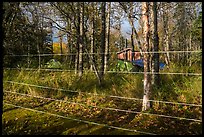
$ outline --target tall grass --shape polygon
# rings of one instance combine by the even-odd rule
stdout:
[[[90,107],[88,106],[95,106],[107,108],[113,108],[127,110],[140,111],[142,102],[124,99],[111,98],[103,95],[111,95],[138,98],[143,98],[143,74],[129,74],[109,73],[105,74],[103,85],[99,85],[97,78],[94,73],[85,71],[82,77],[78,77],[74,72],[63,72],[45,71],[39,70],[35,71],[17,70],[4,70],[3,75],[3,89],[17,92],[46,97],[84,104],[85,105],[80,105],[64,102],[53,101],[53,102],[46,101],[44,106],[39,109],[48,110],[52,113],[55,113],[59,111],[60,114],[67,115],[86,120],[95,121],[102,123],[115,124],[122,127],[125,126],[138,130],[151,132],[161,134],[173,134],[171,133],[180,134],[199,134],[201,131],[201,126],[199,123],[191,124],[192,122],[175,120],[147,115],[136,114],[106,110],[100,108]],[[201,104],[202,100],[201,84],[202,80],[201,76],[162,75],[160,76],[160,85],[152,88],[152,99],[157,100],[163,100],[175,102],[181,102]],[[150,113],[161,114],[172,116],[188,117],[190,118],[201,119],[200,117],[202,113],[200,108],[187,108],[187,106],[158,104],[154,103],[152,109],[149,110]],[[35,107],[41,104],[42,100],[29,97],[20,96],[8,93],[8,94],[4,96],[4,100],[9,101],[15,104],[20,104],[27,107]],[[69,91],[62,91],[35,87],[17,84],[6,83],[7,80],[16,82],[32,84],[55,88],[66,89],[76,91],[79,93],[73,93]],[[31,124],[28,129],[33,128]],[[12,131],[12,133],[17,133],[17,131]],[[100,96],[95,94],[95,93],[102,95]],[[188,132],[184,131],[188,128]],[[64,128],[66,128],[67,124]]]
[[[81,92],[86,93],[94,93],[106,95],[113,95],[131,97],[142,98],[143,94],[143,74],[130,74],[108,73],[106,74],[102,85],[99,85],[97,78],[94,73],[90,72],[84,72],[83,76],[79,78],[74,72],[66,72],[42,71],[12,70],[4,70],[3,79],[4,80],[14,81],[19,82],[47,86],[55,88],[67,89]],[[153,87],[152,98],[156,100],[163,100],[185,102],[200,103],[202,95],[201,91],[202,87],[201,84],[202,80],[201,76],[192,76],[172,75],[160,75],[160,84],[157,88]],[[72,94],[68,91],[59,91],[34,87],[25,86],[25,85],[6,83],[4,82],[3,88],[7,90],[17,91],[23,93],[28,93],[34,95],[56,96],[60,97],[62,96]],[[171,69],[176,71],[178,69],[174,65]]]

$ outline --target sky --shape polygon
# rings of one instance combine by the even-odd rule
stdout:
[[[124,20],[123,21],[121,27],[122,36],[124,36],[124,37],[129,39],[131,37],[126,33],[131,33],[131,27],[128,21]]]
[[[131,27],[128,21],[128,18],[127,17],[123,17],[121,26],[121,30],[122,36],[128,39],[130,39],[130,35],[126,34],[129,33],[131,34]],[[139,27],[138,22],[139,21],[135,21],[135,23],[134,24],[136,29],[138,29],[138,25]],[[53,38],[53,42],[59,42],[59,38]],[[53,32],[57,32],[56,28]],[[63,40],[66,44],[66,40],[64,39]],[[57,35],[57,34],[58,33],[54,34]]]
[[[130,39],[130,35],[126,34],[129,33],[131,33],[131,27],[129,23],[125,18],[122,22],[121,27],[122,36],[123,36],[128,39]],[[53,42],[59,42],[59,38],[56,38],[58,30],[53,28],[54,35],[53,38]],[[136,30],[138,26],[137,22],[136,21],[135,24]],[[66,39],[64,37],[63,42],[66,43]]]
[[[124,19],[122,22],[121,29],[122,33],[122,37],[123,36],[128,39],[130,39],[130,35],[126,34],[129,33],[131,34],[131,27],[128,21],[126,20],[128,19]],[[139,25],[138,21],[135,21],[134,23],[134,27],[135,27],[137,31],[139,26]]]

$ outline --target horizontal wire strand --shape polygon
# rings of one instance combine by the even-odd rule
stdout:
[[[29,57],[36,56],[48,56],[57,55],[55,56],[61,55],[59,56],[64,55],[64,56],[69,55],[76,55],[79,53],[69,53],[65,54],[31,54],[27,55],[29,54],[15,55],[3,55],[6,56],[31,56]],[[203,51],[157,51],[159,52],[155,51],[151,51],[149,52],[141,52],[144,53],[190,53],[188,52],[192,53],[195,52],[193,53],[198,53]],[[117,54],[121,52],[119,51],[120,52],[116,52],[102,53],[80,53],[85,55],[88,54],[94,54],[92,55],[96,54],[98,55],[99,54]],[[139,52],[130,52],[133,53],[141,53]],[[125,50],[124,52],[126,52]]]
[[[198,122],[202,122],[202,120],[192,119],[180,117],[171,116],[165,115],[155,114],[140,112],[128,110],[117,109],[113,108],[105,107],[107,108],[95,106],[82,104],[83,103],[72,102],[61,100],[51,98],[47,98],[39,96],[33,96],[28,94],[18,93],[19,92],[4,91],[6,92],[18,94],[26,96],[34,97],[39,98],[51,100],[62,102],[70,103],[71,104],[75,104],[87,107],[99,108],[101,109],[110,110],[124,112],[138,114],[142,114],[156,116],[168,118],[172,118],[182,120],[194,121]]]
[[[157,72],[130,72],[114,71],[105,71],[108,73],[113,73],[128,74],[155,74],[170,75],[185,75],[198,76],[202,76],[202,73],[173,73]],[[76,70],[68,70],[64,69],[66,70],[60,69],[41,69],[25,68],[26,69],[22,68],[4,68],[2,69],[7,69],[7,70],[11,69],[18,70],[26,70],[30,71],[28,70],[33,71],[31,70],[36,71],[34,70],[39,71],[37,70],[42,71],[57,71],[55,72],[60,71],[58,72],[67,71],[71,71],[69,72],[74,71]],[[90,72],[95,72],[93,71],[87,71]],[[100,72],[102,71],[97,71]]]
[[[95,125],[102,126],[115,129],[123,130],[128,131],[142,133],[142,134],[157,135],[153,133],[151,133],[140,131],[130,129],[124,128],[113,126],[112,126],[105,124],[100,124],[95,122],[87,121],[79,119],[75,119],[73,118],[67,117],[60,115],[51,113],[38,110],[24,107],[11,104],[7,103],[4,103],[4,104],[20,108],[27,110],[28,110],[41,113],[50,115],[55,116],[62,118],[68,119],[71,120],[85,123]]]
[[[44,71],[55,71],[53,72],[57,71],[55,72],[60,71],[58,72],[66,71],[70,72],[73,71],[77,71],[75,70],[70,70],[64,69],[66,70],[58,69],[47,69],[39,68],[41,69],[37,68],[35,69],[33,68],[4,68],[2,69],[11,70],[22,70],[35,71],[39,71],[37,70]]]
[[[80,93],[80,94],[84,92],[82,92],[71,90],[65,89],[55,88],[44,86],[37,85],[25,83],[21,83],[12,81],[5,81],[3,82],[12,83],[24,85],[36,87],[50,89],[62,91],[67,91],[75,93]],[[202,107],[202,103],[201,105],[195,104],[182,103],[178,102],[161,101],[158,100],[147,100],[150,101],[155,102],[166,103],[171,104],[184,105],[191,106]],[[114,98],[126,99],[133,100],[138,100],[143,101],[143,99],[135,98],[124,97],[118,96],[109,95],[105,95],[94,93],[85,93],[87,94],[99,96],[104,96]]]
[[[168,74],[173,75],[171,74],[176,75],[191,75],[200,76],[203,74],[199,73],[172,73],[158,72],[127,72],[113,71],[106,71],[109,73],[118,73],[131,74],[162,74],[167,75]]]

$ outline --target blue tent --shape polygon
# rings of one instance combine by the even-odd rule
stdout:
[[[144,67],[143,59],[137,59],[139,60],[134,60],[132,61],[133,65],[138,65],[136,66]],[[159,64],[159,68],[162,69],[165,67],[165,64],[161,62]]]

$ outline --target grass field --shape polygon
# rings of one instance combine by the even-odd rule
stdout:
[[[142,98],[143,94],[143,74],[107,74],[105,77],[105,81],[102,86],[98,85],[96,77],[93,73],[84,73],[83,77],[79,78],[72,72],[54,72],[36,71],[14,70],[4,70],[3,77],[3,91],[4,89],[3,100],[2,129],[2,133],[8,135],[27,134],[32,135],[47,134],[76,135],[129,135],[148,134],[148,133],[164,135],[195,135],[202,134],[202,122],[190,120],[175,118],[176,117],[202,120],[202,107],[194,106],[159,103],[158,102],[152,103],[152,108],[145,112],[141,113],[142,100],[138,100],[126,99],[129,98]],[[152,95],[152,100],[159,100],[175,102],[180,102],[196,104],[202,104],[202,80],[201,76],[195,76],[161,75],[161,86],[153,90]],[[48,87],[57,88],[53,89],[24,85],[19,83],[24,83]],[[17,83],[7,82],[9,81],[19,82]],[[65,90],[55,90],[60,88]],[[118,98],[122,96],[128,98]],[[171,117],[164,117],[161,115],[169,116]],[[138,132],[133,132],[134,129]],[[149,115],[151,114],[158,114],[156,115]]]

